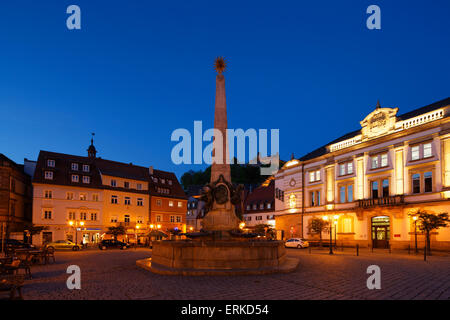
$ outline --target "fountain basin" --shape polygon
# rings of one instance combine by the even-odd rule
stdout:
[[[268,240],[258,241],[235,241],[231,240],[215,241],[169,241],[165,240],[153,243],[152,256],[150,259],[138,260],[137,265],[143,268],[159,274],[174,275],[226,275],[249,274],[262,274],[280,272],[289,272],[295,270],[298,265],[298,259],[290,258],[286,257],[286,250],[282,241],[272,241]]]

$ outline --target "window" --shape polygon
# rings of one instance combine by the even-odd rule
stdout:
[[[173,201],[169,201],[169,207],[173,207],[174,206],[174,202]]]
[[[353,162],[347,162],[339,164],[339,175],[342,176],[349,174],[353,174]]]
[[[291,208],[295,208],[297,203],[296,202],[296,196],[293,194],[292,193],[289,197],[289,204]]]
[[[171,215],[170,218],[170,222],[173,223],[175,222],[175,216]]]
[[[271,209],[271,203],[267,203],[267,209]]]
[[[55,160],[47,160],[47,166],[50,167],[55,167]]]
[[[74,198],[74,193],[72,192],[67,192],[66,195],[66,199],[69,200],[73,200]]]
[[[340,203],[345,203],[346,201],[346,188],[345,186],[341,186],[340,189]]]
[[[431,143],[427,143],[423,145],[423,157],[426,158],[432,157],[432,145]]]
[[[339,165],[340,171],[340,175],[342,176],[346,174],[345,165],[346,164],[341,164]]]
[[[260,210],[263,210],[264,208],[264,204],[262,203],[261,202],[259,206]]]
[[[432,192],[432,172],[425,172],[424,175],[424,192]]]
[[[384,197],[388,197],[389,195],[389,181],[388,179],[384,179],[383,181],[382,179],[382,196]]]
[[[352,218],[348,217],[344,218],[342,218],[342,233],[352,233]]]
[[[371,157],[371,168],[374,169],[385,167],[389,166],[388,165],[388,154],[386,153],[383,154],[375,155]]]
[[[251,221],[252,219],[252,217],[250,215],[248,218],[247,216],[247,221]]]
[[[178,202],[178,207],[181,208],[182,206],[182,202]]]
[[[313,191],[311,192],[310,193],[310,202],[311,206],[319,206],[320,204],[320,191]]]
[[[48,209],[46,210],[44,210],[43,215],[43,219],[48,220],[52,219],[52,210]]]
[[[83,165],[83,172],[89,172],[90,170],[90,166],[88,165]]]
[[[142,198],[138,198],[137,201],[137,206],[143,206],[143,199]]]
[[[177,223],[181,223],[181,216],[176,216],[176,221]]]
[[[51,171],[45,171],[44,176],[46,180],[53,180],[53,172]]]
[[[348,164],[347,162],[347,174],[353,174],[353,162],[349,162]]]
[[[415,193],[420,193],[420,174],[413,174],[412,177],[412,192]]]
[[[124,222],[126,223],[130,223],[130,216],[128,215],[124,215]]]
[[[131,198],[129,197],[125,197],[124,202],[125,205],[131,205]]]
[[[99,201],[99,195],[97,194],[93,194],[92,197],[92,201],[96,201],[95,202]]]
[[[77,175],[72,175],[71,177],[71,181],[74,182],[79,182],[79,176]]]
[[[419,146],[413,146],[411,149],[411,160],[416,160],[420,159],[420,151]]]
[[[117,181],[113,179],[111,181],[111,185],[112,187],[116,187],[117,185]]]
[[[111,198],[111,203],[114,204],[118,204],[118,196],[112,195]]]
[[[157,206],[162,206],[162,200],[161,199],[157,199],[156,202]]]
[[[347,196],[348,202],[353,202],[353,184],[349,185],[347,187]]]
[[[142,185],[143,184],[139,183],[137,185],[137,190],[142,190]]]
[[[317,171],[310,171],[309,174],[309,182],[315,182],[320,181],[320,170],[315,170]]]
[[[88,176],[83,176],[83,183],[88,184],[90,183],[90,177]]]
[[[161,179],[161,183],[164,184],[165,184],[165,179]]]
[[[118,221],[117,216],[111,216],[111,223],[117,223]]]
[[[76,163],[72,163],[71,165],[71,169],[74,171],[78,171],[78,164]]]
[[[86,221],[87,219],[87,213],[85,212],[81,212],[80,215],[80,220]]]
[[[254,211],[255,210],[257,209],[257,205],[255,204],[254,203],[252,207]]]
[[[52,199],[52,191],[50,190],[45,190],[44,194],[44,198],[48,199]]]
[[[130,187],[130,183],[126,181],[124,183],[124,188],[129,189]]]
[[[171,185],[172,185],[172,180],[168,180],[168,184]]]
[[[372,188],[371,186],[372,194],[372,199],[374,199],[378,198],[378,181],[373,181],[371,182]]]
[[[161,216],[162,215],[156,215],[156,222],[161,222],[162,221]]]
[[[262,216],[257,216],[255,217],[257,221],[258,221],[262,220]]]
[[[76,212],[74,212],[72,211],[68,213],[68,219],[71,220],[76,220]]]
[[[82,201],[86,201],[87,199],[87,195],[84,193],[80,193],[79,195],[79,199]]]
[[[91,213],[91,221],[97,221],[97,213]]]

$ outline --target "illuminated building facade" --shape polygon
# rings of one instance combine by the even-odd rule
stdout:
[[[418,209],[423,209],[435,213],[450,212],[450,98],[432,104],[398,116],[398,108],[383,108],[378,104],[375,110],[368,115],[360,122],[361,129],[347,134],[299,159],[293,159],[285,164],[275,176],[275,201],[277,229],[284,230],[284,238],[299,237],[310,239],[318,239],[318,235],[313,234],[309,227],[312,218],[327,216],[334,220],[333,237],[336,234],[338,244],[351,245],[357,244],[382,248],[405,248],[414,243],[415,229],[411,213]],[[430,237],[434,248],[446,249],[450,248],[450,227],[435,230]],[[419,243],[423,244],[424,236],[419,233]],[[324,238],[328,238],[328,233],[324,234]]]

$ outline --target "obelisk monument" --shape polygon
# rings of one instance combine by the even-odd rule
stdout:
[[[225,232],[232,231],[238,229],[240,221],[236,214],[236,205],[239,205],[240,199],[240,189],[238,190],[231,184],[231,173],[229,160],[229,152],[227,140],[227,115],[225,91],[225,79],[223,73],[226,66],[226,62],[222,57],[218,57],[215,62],[215,68],[217,72],[216,81],[215,113],[214,124],[214,136],[210,184],[204,188],[203,198],[206,202],[205,208],[207,212],[202,222],[203,230],[220,232],[219,237],[224,238],[229,234]]]
[[[229,160],[229,153],[227,137],[227,114],[225,88],[225,79],[223,72],[226,67],[226,62],[222,57],[216,58],[215,67],[217,72],[216,79],[215,115],[214,122],[214,128],[220,136],[214,135],[211,174],[210,182],[214,182],[218,180],[221,174],[229,182],[231,182],[231,178]]]

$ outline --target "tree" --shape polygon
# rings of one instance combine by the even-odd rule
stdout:
[[[320,218],[315,218],[317,217],[313,218],[312,218],[309,223],[309,229],[310,233],[316,234],[318,233],[320,238],[320,242],[319,243],[320,247],[322,247],[322,232],[328,229],[328,222]]]
[[[262,234],[268,239],[274,239],[276,238],[276,234],[275,231],[271,225],[267,224],[259,224],[254,227],[254,229],[255,233]]]
[[[125,230],[124,226],[120,226],[114,227],[116,226],[110,226],[112,227],[108,227],[108,229],[107,233],[113,235],[114,240],[117,240],[117,238],[119,235],[123,235],[126,234],[126,230]]]
[[[446,227],[448,222],[450,221],[448,213],[443,213],[437,214],[421,209],[419,209],[414,212],[410,212],[409,216],[417,216],[417,224],[420,231],[425,232],[426,238],[426,249],[431,256],[431,247],[430,234],[432,230],[438,229],[442,227]]]

